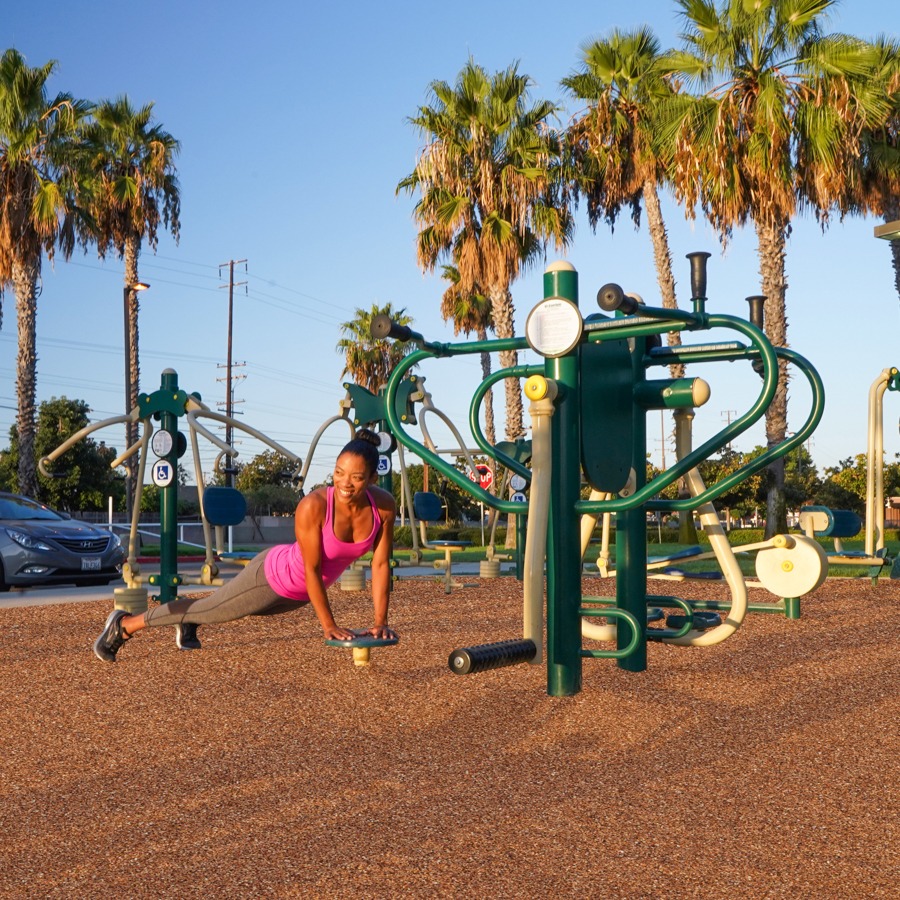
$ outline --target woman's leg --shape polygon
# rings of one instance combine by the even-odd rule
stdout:
[[[186,622],[199,625],[219,624],[256,614],[282,599],[269,585],[265,577],[264,562],[267,550],[255,556],[238,575],[206,597],[198,598],[181,598],[161,605],[140,615],[125,617],[120,624],[128,637],[146,627],[158,627],[181,624]]]

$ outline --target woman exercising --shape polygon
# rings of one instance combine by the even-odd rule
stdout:
[[[113,610],[92,648],[99,659],[114,663],[120,646],[145,627],[175,626],[177,645],[183,649],[199,649],[195,626],[228,622],[248,616],[286,613],[311,602],[326,639],[347,640],[359,635],[336,624],[325,591],[351,563],[373,549],[372,568],[374,626],[364,632],[378,638],[396,638],[396,634],[388,627],[390,562],[396,507],[392,495],[376,486],[379,441],[371,431],[361,430],[342,450],[333,469],[333,487],[321,487],[299,501],[295,514],[295,542],[268,548],[257,555],[236,577],[204,599],[179,598],[135,616],[121,610]]]

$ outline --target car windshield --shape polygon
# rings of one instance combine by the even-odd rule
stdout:
[[[30,520],[37,519],[58,521],[63,518],[47,507],[26,498],[5,496],[0,498],[0,520]]]

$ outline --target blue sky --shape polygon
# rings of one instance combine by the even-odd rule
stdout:
[[[244,259],[234,311],[234,350],[237,406],[242,419],[305,457],[311,437],[342,399],[339,327],[359,307],[389,301],[413,315],[418,329],[434,340],[454,339],[437,312],[443,283],[416,268],[412,197],[395,195],[396,183],[414,167],[420,139],[409,124],[433,79],[453,80],[469,56],[493,72],[516,60],[535,82],[533,95],[562,103],[561,123],[575,110],[557,84],[578,65],[581,44],[612,29],[651,24],[665,46],[677,43],[676,6],[663,0],[636,0],[628,5],[570,2],[561,17],[547,4],[524,0],[513,7],[462,0],[451,6],[402,2],[379,4],[218,3],[214,6],[164,0],[137,8],[110,2],[50,0],[39,5],[15,4],[0,19],[0,48],[15,46],[32,65],[59,60],[51,88],[96,101],[126,93],[135,105],[154,101],[157,120],[181,142],[182,233],[179,245],[163,234],[156,254],[144,247],[139,272],[153,287],[141,296],[141,390],[156,390],[162,369],[175,368],[182,388],[198,392],[212,406],[223,403],[228,305],[218,264]],[[813,220],[798,220],[788,248],[789,341],[821,371],[828,397],[825,417],[809,446],[820,468],[865,449],[868,386],[885,366],[900,365],[898,305],[887,243],[873,239],[874,220],[836,223],[824,236]],[[96,421],[123,412],[122,263],[78,253],[68,262],[45,263],[38,309],[38,400],[62,395],[86,400]],[[688,251],[709,250],[709,311],[746,315],[745,296],[761,292],[753,233],[738,233],[724,255],[704,222],[691,223],[668,201],[664,208],[674,258],[679,301],[688,304]],[[566,255],[579,272],[583,309],[590,313],[599,285],[613,280],[656,304],[657,292],[649,237],[623,220],[614,231],[592,233],[582,211],[573,245]],[[697,440],[704,440],[751,403],[759,383],[747,365],[722,364],[696,372],[711,381],[712,398],[694,422]],[[436,405],[464,427],[470,396],[481,376],[475,356],[436,361],[423,371]],[[14,419],[16,347],[14,297],[6,292],[0,348],[0,447]],[[867,36],[898,29],[875,0],[845,0],[831,17],[832,29]],[[541,293],[541,266],[513,286],[518,334]],[[327,473],[344,431],[327,434],[310,474],[315,481]],[[900,452],[892,394],[886,401],[886,451]],[[799,381],[791,387],[791,428],[805,417],[806,394]],[[650,451],[659,460],[663,429],[650,419]],[[736,443],[743,450],[763,440],[759,428]],[[239,447],[245,461],[262,448],[248,438]],[[98,436],[121,447],[120,428]]]

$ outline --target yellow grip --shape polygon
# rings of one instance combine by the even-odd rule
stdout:
[[[531,375],[525,382],[524,387],[524,393],[527,398],[533,401],[537,401],[546,398],[549,392],[549,385],[548,381],[543,375]]]

